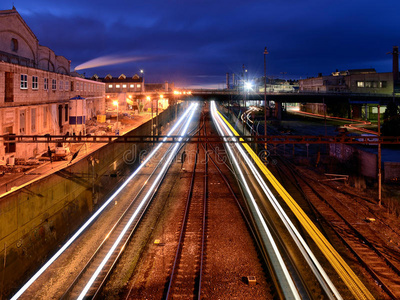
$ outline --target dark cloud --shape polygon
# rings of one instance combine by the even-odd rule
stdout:
[[[59,1],[39,0],[33,1],[19,0],[15,5],[42,44],[51,48],[58,54],[71,59],[73,67],[100,56],[143,57],[147,59],[115,65],[83,70],[88,75],[95,73],[103,76],[109,73],[114,75],[138,73],[141,68],[145,70],[146,81],[174,81],[181,85],[224,82],[226,72],[239,73],[244,63],[251,77],[263,75],[263,50],[266,45],[270,53],[267,57],[267,75],[277,77],[283,72],[287,73],[286,77],[313,76],[320,72],[327,74],[337,69],[373,67],[380,71],[391,71],[391,56],[386,54],[395,45],[400,44],[400,30],[397,16],[400,6],[399,1],[389,0],[384,2],[355,0],[349,1],[285,0],[216,1],[212,0],[152,0],[139,2],[127,0],[111,1],[107,0],[79,0]],[[0,5],[0,9],[9,9],[12,5],[11,0],[7,0]]]

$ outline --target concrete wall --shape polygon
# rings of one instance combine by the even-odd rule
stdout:
[[[124,175],[136,168],[139,162],[138,156],[132,155],[132,151],[137,154],[149,146],[145,144],[118,144],[110,143],[72,165],[51,175],[27,185],[3,196],[0,201],[0,274],[5,274],[1,292],[2,296],[6,297],[15,292],[18,287],[42,265],[45,261],[106,199],[109,194],[118,186],[120,181],[124,180]],[[172,107],[160,114],[160,125],[166,124],[174,117],[176,109]],[[151,120],[127,134],[132,135],[148,135],[151,127]],[[90,157],[97,159],[100,163],[92,165]]]

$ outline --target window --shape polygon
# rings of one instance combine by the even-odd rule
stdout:
[[[36,131],[36,108],[32,108],[31,111],[31,133],[37,132]]]
[[[134,84],[130,84],[130,88],[134,88]]]
[[[110,83],[108,87],[111,88],[114,86],[111,84]]]
[[[124,83],[123,88],[126,88],[128,86],[125,84]]]
[[[43,87],[44,85],[44,90],[48,90],[48,78],[44,78],[44,84]]]
[[[25,74],[21,74],[20,88],[23,89],[27,89],[28,87],[27,75]]]
[[[37,90],[38,88],[38,77],[36,76],[32,76],[32,89]]]
[[[61,79],[59,82],[59,90],[63,90],[63,82]]]
[[[14,143],[5,143],[5,153],[11,153],[16,152],[16,144]],[[10,140],[15,140],[15,134],[13,134],[13,127],[11,126],[7,127],[5,127],[5,134],[7,134],[8,135],[7,140],[12,141]]]
[[[137,84],[137,88],[141,88],[141,84]]]
[[[120,88],[120,85],[118,84],[117,83],[116,88]]]
[[[378,86],[378,82],[374,81],[372,83],[372,87],[375,88],[379,87]]]
[[[68,91],[69,87],[69,81],[65,81],[65,90]]]
[[[372,82],[368,81],[365,82],[365,87],[367,88],[371,88],[372,86]]]
[[[382,88],[386,88],[387,86],[387,82],[385,81],[380,81],[379,87]]]
[[[357,87],[364,87],[364,82],[362,81],[357,81]]]
[[[56,90],[56,86],[57,82],[56,79],[52,79],[52,90]]]
[[[19,133],[21,134],[25,134],[26,117],[26,115],[25,117],[26,112],[25,110],[21,110],[20,112]]]
[[[11,49],[13,52],[17,52],[18,50],[18,40],[14,38],[12,38],[11,41]]]

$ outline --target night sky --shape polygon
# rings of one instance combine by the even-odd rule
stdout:
[[[88,61],[101,57],[114,61],[126,61],[123,63],[79,70],[88,77],[96,73],[102,77],[108,74],[117,76],[123,73],[129,77],[144,69],[146,82],[172,82],[181,87],[224,87],[226,73],[240,73],[243,63],[248,70],[250,78],[263,76],[264,70],[263,48],[268,47],[267,64],[267,77],[293,79],[315,76],[319,73],[329,74],[337,69],[375,68],[379,72],[391,72],[391,55],[387,55],[395,44],[400,46],[400,0],[379,1],[361,0],[332,1],[322,0],[291,0],[231,1],[205,0],[147,0],[143,1],[121,0],[67,0],[1,0],[0,9],[11,9],[13,4],[39,40],[40,44],[51,48],[57,55],[61,55],[72,61],[72,69]]]

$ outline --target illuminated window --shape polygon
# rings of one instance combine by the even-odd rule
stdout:
[[[130,84],[130,88],[134,88],[134,84]]]
[[[44,85],[44,90],[48,90],[48,78],[44,78],[44,84],[43,87]]]
[[[52,90],[56,90],[56,86],[57,82],[56,79],[52,79]]]
[[[126,88],[128,86],[125,84],[124,83],[123,88]]]
[[[385,81],[380,81],[379,86],[381,88],[386,88],[387,86],[387,82]]]
[[[110,83],[108,87],[111,88],[114,86],[111,84]]]
[[[28,87],[27,75],[25,74],[21,74],[20,88],[23,89],[27,89]]]
[[[120,85],[118,84],[117,83],[116,88],[120,88]]]
[[[357,81],[357,87],[364,87],[364,82],[362,81]]]
[[[36,76],[32,76],[32,89],[37,90],[38,88],[38,77]]]
[[[372,86],[372,82],[368,81],[365,82],[365,87],[367,88],[371,88]]]
[[[140,88],[141,86],[141,84],[137,84],[137,88]]]

